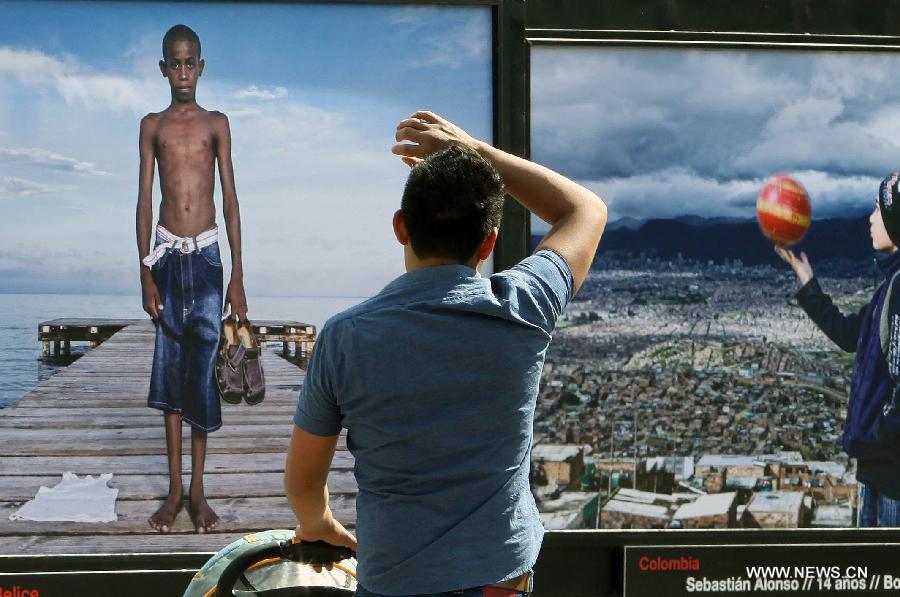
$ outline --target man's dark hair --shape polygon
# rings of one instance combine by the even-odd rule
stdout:
[[[162,50],[163,56],[165,59],[167,48],[176,41],[187,41],[196,45],[197,49],[197,57],[199,58],[201,54],[201,45],[199,37],[190,27],[182,24],[177,24],[169,29],[164,36],[162,44]]]
[[[493,227],[499,226],[505,190],[503,180],[493,166],[472,149],[459,145],[454,145],[428,156],[411,170],[402,198],[401,209],[413,251],[420,258],[431,257],[452,258],[462,264],[471,259]]]

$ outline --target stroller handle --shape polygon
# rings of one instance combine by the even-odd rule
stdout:
[[[312,542],[294,540],[290,541],[283,541],[284,557],[301,563],[313,565],[335,563],[355,556],[355,552],[347,547],[333,545],[321,540]]]
[[[341,561],[356,555],[350,548],[332,545],[322,541],[309,542],[286,540],[282,540],[274,543],[260,545],[249,549],[233,559],[220,575],[214,594],[219,597],[232,597],[234,585],[243,573],[254,564],[270,558],[280,558],[311,565],[324,565]]]

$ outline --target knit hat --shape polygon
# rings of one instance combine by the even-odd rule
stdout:
[[[878,204],[883,222],[888,235],[892,242],[896,246],[900,246],[900,187],[900,172],[893,172],[882,181],[879,188],[878,199]]]

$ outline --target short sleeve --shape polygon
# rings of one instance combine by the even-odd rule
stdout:
[[[519,315],[537,325],[549,333],[554,329],[557,319],[574,295],[574,279],[569,265],[561,255],[550,249],[542,249],[499,275],[508,277],[524,290],[528,300],[519,297],[517,304]]]
[[[336,344],[330,336],[330,330],[326,326],[315,343],[309,363],[294,418],[294,423],[303,430],[314,435],[325,436],[337,435],[341,430],[341,418],[334,391],[332,369],[334,361],[329,355],[331,345]]]

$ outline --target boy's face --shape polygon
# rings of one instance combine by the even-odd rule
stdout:
[[[167,46],[164,58],[159,64],[161,72],[169,81],[173,100],[183,102],[194,101],[195,97],[197,81],[203,70],[204,61],[199,58],[196,44],[186,40],[176,40]]]
[[[869,217],[870,227],[870,233],[872,240],[873,249],[877,251],[892,251],[895,247],[888,234],[884,225],[880,209],[876,203],[875,209]]]

